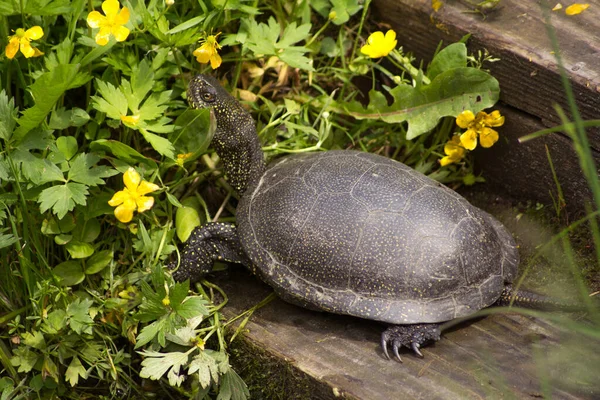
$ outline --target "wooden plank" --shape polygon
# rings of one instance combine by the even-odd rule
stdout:
[[[543,21],[542,11],[537,3],[512,0],[502,0],[499,7],[483,19],[480,14],[467,13],[470,7],[463,2],[447,2],[438,13],[432,13],[430,0],[373,0],[375,20],[396,30],[399,44],[416,55],[417,59],[429,60],[441,41],[447,44],[458,40],[468,33],[472,34],[468,44],[470,52],[486,49],[501,61],[484,65],[500,81],[501,101],[498,107],[507,118],[504,126],[499,128],[501,140],[490,149],[478,149],[475,153],[476,165],[491,186],[498,192],[503,192],[522,200],[539,202],[551,205],[556,198],[556,187],[546,154],[547,145],[565,196],[567,209],[574,217],[584,213],[584,204],[591,201],[591,194],[571,142],[564,134],[554,134],[521,145],[518,140],[521,136],[561,123],[552,107],[555,102],[566,108],[566,100],[558,71]],[[564,60],[583,119],[600,119],[600,1],[591,2],[590,10],[570,18],[559,12],[552,13],[552,20],[558,35]],[[600,150],[600,129],[588,129],[588,138],[594,147]],[[600,152],[594,150],[595,163],[600,166]]]
[[[471,51],[487,48],[493,56],[501,58],[500,62],[485,64],[499,81],[501,88],[501,100],[507,104],[535,116],[548,125],[560,124],[560,120],[552,108],[555,102],[567,109],[567,104],[550,41],[547,36],[541,7],[535,2],[525,2],[517,0],[502,0],[499,7],[484,19],[481,15],[467,12],[474,7],[465,2],[446,2],[439,12],[433,14],[430,0],[374,0],[373,5],[377,21],[383,21],[396,30],[399,44],[416,55],[420,59],[430,59],[442,39],[446,44],[457,41],[468,33],[472,35],[468,44]],[[553,26],[556,30],[564,64],[569,76],[581,114],[584,119],[600,119],[600,111],[600,2],[592,0],[590,9],[577,16],[567,16],[562,12],[551,12]],[[600,149],[600,136],[596,128],[590,140]]]
[[[305,310],[277,299],[254,314],[247,326],[244,340],[275,358],[287,362],[314,383],[289,388],[272,381],[277,375],[271,376],[268,384],[278,387],[286,395],[282,397],[264,393],[264,398],[297,398],[332,399],[341,397],[355,399],[450,399],[535,398],[541,396],[539,362],[534,361],[532,351],[548,355],[560,349],[560,337],[557,328],[541,321],[515,314],[486,317],[444,333],[441,341],[423,349],[424,359],[419,359],[407,350],[401,352],[404,364],[385,359],[379,345],[380,334],[384,327],[378,323],[355,318]],[[219,279],[219,283],[230,296],[230,302],[226,308],[227,315],[235,315],[253,306],[269,294],[271,289],[257,281],[240,267]],[[564,368],[555,363],[544,365],[552,371],[552,394],[557,399],[591,399],[600,397],[600,382],[594,387],[570,384],[564,380],[573,378],[564,373]],[[250,369],[271,368],[262,362],[248,367]],[[583,360],[586,356],[583,351],[577,358]]]

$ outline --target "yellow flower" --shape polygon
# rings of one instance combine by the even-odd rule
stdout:
[[[137,209],[138,213],[149,210],[154,204],[154,198],[145,195],[159,189],[158,185],[141,180],[141,176],[134,168],[130,167],[123,175],[123,180],[125,185],[125,189],[114,194],[114,195],[108,203],[111,206],[116,207],[114,214],[119,221],[126,223],[132,220],[133,216],[133,212]]]
[[[221,34],[219,32],[215,35],[208,35],[199,48],[198,47],[192,54],[196,57],[198,62],[204,64],[210,62],[212,68],[214,69],[218,68],[222,64],[222,60],[217,51],[222,48],[217,41],[217,37]]]
[[[478,112],[476,116],[469,110],[464,110],[456,119],[456,124],[460,127],[468,130],[460,135],[460,141],[462,146],[469,150],[473,150],[477,145],[478,136],[482,147],[489,148],[498,140],[498,132],[490,128],[504,125],[505,117],[501,115],[499,111],[494,111],[490,114],[483,111]]]
[[[140,115],[123,116],[123,114],[120,118],[122,122],[131,127],[135,127],[137,126],[140,119]]]
[[[565,13],[570,16],[579,14],[584,11],[590,6],[589,3],[583,3],[585,4],[580,3],[576,3],[569,6],[565,9]]]
[[[169,306],[170,304],[170,299],[168,295],[166,295],[162,300],[162,304],[165,306]]]
[[[124,26],[129,21],[130,15],[128,8],[124,6],[120,11],[120,4],[118,0],[107,0],[102,3],[102,9],[106,16],[103,16],[99,11],[93,11],[88,14],[87,21],[88,25],[92,28],[101,28],[95,37],[96,44],[103,46],[107,44],[111,35],[115,37],[116,40],[120,42],[125,40],[131,31]]]
[[[191,152],[183,154],[178,154],[177,157],[176,161],[177,165],[183,166],[184,164],[193,154],[194,153]]]
[[[35,26],[27,30],[20,28],[16,30],[15,35],[9,37],[9,43],[5,49],[5,54],[9,59],[13,59],[20,48],[21,51],[26,58],[42,56],[44,53],[37,49],[31,46],[30,41],[40,39],[44,34],[42,28],[39,26]]]
[[[436,12],[444,5],[442,4],[444,4],[442,0],[432,0],[431,5],[431,6],[435,13]]]
[[[367,44],[361,48],[361,52],[371,58],[378,58],[386,56],[395,48],[397,43],[395,30],[388,30],[384,37],[383,32],[379,31],[374,32],[369,36],[367,40]]]
[[[461,140],[459,135],[454,135],[451,140],[446,143],[444,147],[444,152],[446,156],[439,160],[441,166],[445,166],[460,161],[464,157],[466,153],[466,149],[461,146]]]

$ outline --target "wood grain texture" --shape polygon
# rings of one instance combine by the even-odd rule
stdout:
[[[593,387],[579,383],[568,383],[570,365],[547,361],[561,346],[561,336],[556,328],[542,321],[515,314],[489,316],[454,328],[444,333],[441,341],[423,349],[424,359],[419,359],[407,350],[401,351],[403,364],[385,359],[378,343],[383,325],[355,318],[310,311],[286,303],[277,299],[255,313],[248,324],[244,339],[274,357],[286,361],[314,382],[299,393],[281,386],[287,399],[298,398],[329,399],[340,398],[379,400],[377,399],[463,399],[534,398],[541,395],[539,364],[551,370],[552,394],[556,399],[591,399],[600,397],[600,383]],[[227,278],[223,277],[219,283],[231,297],[226,310],[227,315],[235,315],[251,307],[268,295],[271,289],[257,281],[241,268],[235,268]],[[534,362],[534,350],[541,358]],[[324,390],[322,385],[327,385],[330,390]]]

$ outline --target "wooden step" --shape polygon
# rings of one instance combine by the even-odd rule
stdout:
[[[548,147],[567,201],[567,208],[576,213],[582,213],[585,202],[592,198],[571,142],[564,133],[553,134],[525,144],[519,144],[518,138],[535,131],[560,124],[560,119],[552,107],[556,103],[567,111],[568,107],[552,46],[548,37],[540,3],[545,3],[553,7],[557,2],[538,2],[511,0],[502,0],[496,8],[488,12],[485,18],[480,14],[471,12],[478,1],[444,1],[444,5],[437,13],[432,11],[430,0],[373,0],[373,20],[381,22],[381,29],[393,28],[397,33],[398,44],[421,60],[430,60],[440,42],[451,44],[468,34],[472,35],[467,44],[471,53],[486,49],[501,61],[484,65],[500,81],[501,95],[501,111],[508,117],[505,126],[499,129],[501,139],[493,148],[476,150],[476,162],[490,185],[517,198],[552,204],[552,196],[556,197],[556,187],[545,152]],[[551,21],[557,35],[563,61],[583,119],[600,119],[600,4],[597,0],[589,2],[591,7],[580,15],[568,16],[562,11],[551,12]],[[588,129],[588,138],[593,148],[597,166],[600,159],[600,128]],[[565,7],[572,2],[562,2]]]

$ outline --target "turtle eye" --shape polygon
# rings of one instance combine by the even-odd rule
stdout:
[[[202,97],[204,101],[209,102],[213,102],[215,99],[215,97],[213,93],[208,92],[204,92],[203,94],[202,92]]]

